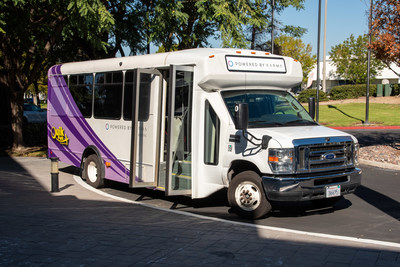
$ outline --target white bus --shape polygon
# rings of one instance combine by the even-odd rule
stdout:
[[[289,92],[290,88],[299,85],[302,79],[301,64],[294,59],[258,51],[203,48],[175,52],[62,64],[52,67],[48,73],[48,155],[81,168],[82,178],[95,188],[102,187],[105,179],[126,183],[131,187],[143,187],[161,190],[167,195],[187,195],[193,198],[204,198],[227,187],[229,204],[238,215],[248,218],[260,218],[271,210],[271,201],[296,201],[317,200],[335,202],[343,195],[354,191],[361,181],[361,171],[357,166],[357,139],[351,135],[319,125]]]

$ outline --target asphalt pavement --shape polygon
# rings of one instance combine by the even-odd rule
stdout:
[[[42,158],[20,158],[0,157],[0,260],[0,266],[184,266],[205,266],[209,265],[238,266],[400,266],[400,244],[298,231],[225,220],[140,204],[134,201],[126,201],[88,189],[70,172],[59,172],[59,192],[51,192],[50,160]],[[65,170],[69,167],[60,163],[60,168]]]

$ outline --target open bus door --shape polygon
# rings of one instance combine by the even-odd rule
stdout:
[[[136,84],[132,99],[133,106],[132,115],[132,126],[131,149],[130,172],[129,183],[130,187],[153,187],[157,186],[160,148],[160,127],[162,87],[162,75],[158,70],[152,69],[136,69]]]
[[[165,191],[166,195],[190,195],[192,187],[192,150],[191,146],[192,140],[192,112],[193,80],[193,66],[185,66],[171,65],[169,71],[168,94],[168,101],[166,114],[168,119],[166,134],[166,172]]]

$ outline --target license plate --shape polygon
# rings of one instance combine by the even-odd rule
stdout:
[[[330,186],[325,188],[325,197],[328,198],[337,197],[341,195],[341,190],[340,185],[336,185],[334,186]]]

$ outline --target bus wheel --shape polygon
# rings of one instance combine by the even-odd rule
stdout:
[[[241,217],[251,219],[256,219],[260,218],[268,213],[271,209],[271,205],[268,201],[265,195],[261,182],[259,175],[253,171],[244,171],[235,176],[231,182],[228,189],[228,201],[233,211]]]
[[[95,188],[99,188],[103,187],[104,183],[104,180],[102,176],[101,165],[101,163],[97,155],[93,154],[87,157],[84,163],[84,172],[86,180],[86,182],[90,185]]]

